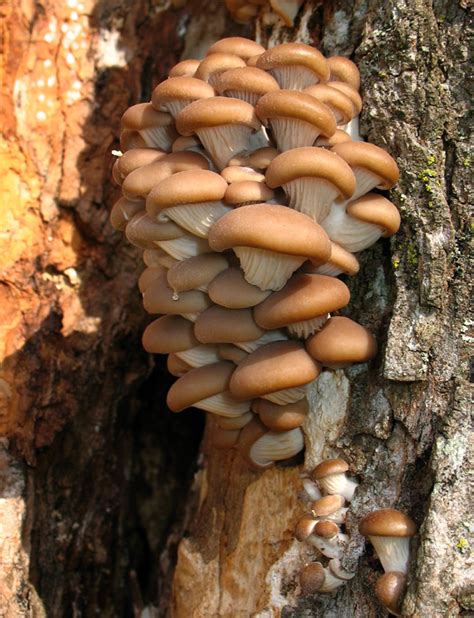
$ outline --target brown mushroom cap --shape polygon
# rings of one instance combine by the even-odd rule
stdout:
[[[180,136],[173,142],[172,149],[172,153],[181,152],[198,148],[202,150],[202,146],[199,140],[196,136]]]
[[[235,369],[235,364],[223,361],[194,369],[185,374],[174,383],[168,392],[167,399],[167,404],[170,409],[175,412],[179,412],[207,398],[218,394],[228,390],[230,379]]]
[[[218,353],[220,357],[224,360],[228,360],[236,364],[237,364],[246,357],[248,353],[235,345],[231,344],[218,344]]]
[[[351,100],[353,106],[352,117],[357,116],[361,112],[363,103],[359,92],[348,84],[343,82],[334,81],[330,81],[327,85],[328,87],[336,90],[340,93],[344,95]]]
[[[282,289],[271,294],[260,304],[254,308],[255,321],[264,329],[275,329],[306,320],[311,320],[318,316],[326,314],[346,306],[350,299],[350,292],[346,285],[339,279],[322,275],[299,273],[293,275]]]
[[[215,85],[215,91],[222,95],[229,91],[234,92],[245,92],[254,94],[261,96],[269,92],[279,90],[279,86],[276,80],[267,72],[255,67],[246,66],[228,70],[222,73],[216,78]]]
[[[324,568],[320,562],[316,562],[314,563],[310,563],[304,566],[300,573],[300,580],[301,592],[303,596],[313,595],[319,591],[323,585],[326,577]]]
[[[122,151],[125,152],[130,150],[139,148],[141,149],[145,149],[150,147],[143,138],[138,131],[125,129],[120,132],[120,146]]]
[[[389,189],[396,183],[399,177],[399,172],[397,164],[394,160],[387,152],[375,145],[364,142],[351,141],[335,145],[332,150],[341,157],[349,164],[351,168],[359,167],[367,170],[375,175],[380,177],[381,181],[377,186],[382,189]]]
[[[331,515],[343,507],[344,507],[345,501],[344,497],[339,495],[329,495],[321,498],[311,503],[311,510],[315,517],[323,517]]]
[[[154,249],[157,241],[170,240],[182,237],[185,231],[173,222],[158,222],[150,217],[144,212],[138,212],[127,224],[125,230],[125,234],[128,240],[136,246],[146,249]]]
[[[357,90],[360,90],[360,74],[356,64],[347,58],[342,56],[332,56],[327,59],[330,72],[329,81],[338,81],[345,82]]]
[[[262,424],[258,417],[254,416],[243,428],[240,434],[237,446],[239,452],[243,459],[253,468],[258,468],[250,458],[249,455],[250,449],[257,440],[268,432],[268,428]]]
[[[169,72],[169,78],[185,76],[192,77],[194,76],[196,71],[199,66],[201,61],[196,59],[187,59],[177,63]]]
[[[251,421],[254,416],[252,412],[247,412],[238,416],[228,417],[217,415],[216,416],[215,420],[218,426],[224,429],[242,429],[245,425]]]
[[[337,129],[333,135],[329,137],[320,135],[315,142],[315,146],[320,147],[327,148],[331,148],[337,144],[352,141],[351,136],[345,131],[341,129]]]
[[[329,84],[316,84],[305,89],[303,92],[314,97],[329,107],[335,116],[337,125],[348,123],[355,114],[354,106],[352,100],[345,94],[336,88],[332,88]]]
[[[203,128],[216,127],[224,125],[244,125],[255,130],[260,129],[260,123],[257,118],[253,106],[241,100],[222,97],[211,97],[213,98],[203,99],[193,102],[178,114],[176,121],[176,127],[179,133],[183,135],[192,135],[195,131]]]
[[[156,266],[147,266],[142,272],[138,280],[138,286],[141,293],[143,294],[152,281],[163,275],[167,271],[164,267],[160,265]]]
[[[305,515],[301,518],[300,518],[295,528],[294,535],[298,541],[303,542],[312,534],[316,525],[317,521],[315,518],[309,515]]]
[[[124,129],[138,131],[149,128],[167,126],[172,126],[174,121],[171,115],[167,113],[158,111],[154,109],[151,103],[139,103],[127,109],[123,115],[121,121]]]
[[[263,346],[250,354],[239,364],[234,373],[230,385],[231,394],[238,399],[254,399],[273,392],[305,385],[317,378],[320,372],[320,365],[314,362],[305,351],[303,345],[292,341],[277,341]]]
[[[388,508],[374,511],[365,516],[361,521],[359,525],[359,530],[362,535],[366,537],[371,536],[396,537],[410,537],[415,535],[417,531],[416,526],[412,519],[405,514],[395,509]]]
[[[327,106],[308,94],[292,90],[277,90],[279,91],[270,92],[261,97],[258,102],[255,109],[258,116],[263,124],[267,125],[269,120],[276,118],[291,118],[297,120],[303,121],[319,129],[320,133],[330,136],[336,131],[336,122],[333,114]]]
[[[309,412],[308,399],[304,398],[296,402],[283,405],[277,405],[265,399],[256,399],[252,405],[252,410],[259,415],[260,419],[267,427],[273,431],[288,431],[303,424]]]
[[[218,305],[231,309],[241,309],[255,306],[262,302],[268,296],[270,292],[261,290],[257,287],[247,282],[242,271],[238,268],[230,267],[218,274],[209,286],[208,293],[212,301]]]
[[[160,151],[153,148],[135,148],[124,153],[122,157],[119,158],[116,164],[118,172],[122,182],[128,175],[130,173],[136,169],[162,159],[167,156],[165,152]]]
[[[341,473],[345,473],[349,468],[348,464],[344,460],[338,459],[329,459],[322,462],[315,468],[311,474],[311,478],[316,481],[329,475],[337,474]]]
[[[228,186],[224,198],[224,203],[235,206],[252,202],[258,203],[262,203],[273,199],[275,195],[273,191],[263,182],[249,180],[247,181],[234,182]]]
[[[177,263],[170,268],[167,274],[168,285],[177,293],[184,291],[200,288],[209,284],[220,273],[228,268],[228,262],[224,255],[213,253],[205,253]]]
[[[155,320],[148,325],[143,333],[142,342],[144,348],[147,352],[159,354],[166,354],[179,352],[201,345],[194,335],[194,327],[193,323],[178,315],[166,315]]]
[[[395,205],[383,196],[373,193],[369,193],[348,204],[346,211],[348,215],[358,220],[378,226],[383,230],[382,235],[386,237],[391,236],[396,233],[400,226],[401,221],[399,212]]]
[[[235,165],[231,165],[221,170],[221,175],[226,181],[230,185],[237,183],[246,181],[261,182],[265,182],[265,176],[254,169],[250,167]]]
[[[167,358],[167,369],[170,374],[176,377],[180,377],[194,368],[174,354],[170,354]]]
[[[328,520],[319,520],[314,528],[314,533],[318,536],[325,538],[332,538],[338,534],[340,530],[338,526],[335,522]]]
[[[331,255],[329,259],[324,265],[319,263],[316,261],[309,262],[304,266],[304,272],[324,274],[334,276],[341,273],[349,275],[354,275],[358,272],[360,267],[357,259],[353,254],[346,250],[337,243],[331,242]]]
[[[388,572],[381,576],[377,581],[375,588],[375,594],[380,603],[385,607],[393,614],[399,616],[401,615],[401,608],[406,588],[407,579],[405,574],[401,572]]]
[[[215,305],[203,312],[196,321],[195,326],[195,334],[198,340],[203,343],[232,343],[250,341],[257,339],[265,332],[257,326],[254,320],[250,309],[228,309],[221,307]]]
[[[233,54],[238,56],[245,60],[253,56],[262,54],[266,49],[254,41],[243,37],[235,37],[227,37],[219,40],[212,44],[207,51],[207,55],[215,53]]]
[[[366,362],[375,356],[377,349],[377,344],[375,338],[369,330],[351,319],[340,316],[330,318],[320,331],[309,337],[306,343],[306,348],[309,354],[325,366],[336,368],[346,366],[351,363]]]
[[[235,209],[228,213],[213,225],[209,234],[209,244],[214,251],[222,251],[240,246],[259,248],[284,254],[320,259],[326,262],[330,255],[330,241],[323,229],[316,223],[303,214],[284,206],[269,204],[254,204]]]
[[[257,62],[257,67],[266,70],[271,70],[277,68],[292,66],[303,67],[312,71],[315,75],[315,80],[324,82],[328,80],[330,73],[327,61],[321,53],[313,47],[302,43],[284,43],[269,49],[260,56]]]
[[[131,201],[124,197],[122,197],[114,204],[110,213],[110,222],[113,228],[120,231],[124,231],[128,223],[134,216],[143,210],[144,206],[143,202]]]
[[[143,295],[143,304],[146,311],[152,314],[177,314],[200,313],[209,307],[211,302],[206,293],[196,290],[187,291],[180,293],[178,297],[168,285],[165,273],[163,276],[156,279],[150,284]]]
[[[159,84],[154,90],[152,96],[152,104],[154,109],[162,111],[170,111],[168,105],[175,101],[187,101],[187,102],[215,96],[214,89],[208,84],[197,78],[184,76],[182,77],[171,77]]]
[[[265,178],[267,185],[271,188],[276,188],[297,179],[311,177],[328,181],[338,189],[341,198],[348,199],[353,193],[355,189],[355,177],[350,167],[343,159],[332,152],[323,148],[311,147],[302,147],[293,149],[282,153],[273,159],[266,172]]]
[[[248,165],[253,168],[259,170],[263,170],[267,169],[273,159],[279,154],[277,149],[272,147],[263,147],[252,152],[248,157]]]
[[[213,86],[219,74],[230,69],[246,66],[246,62],[237,55],[225,53],[212,53],[202,60],[195,74],[195,78],[208,82]]]

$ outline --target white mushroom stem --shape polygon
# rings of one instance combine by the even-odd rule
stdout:
[[[222,125],[217,127],[205,128],[201,128],[196,131],[199,138],[204,147],[211,156],[219,170],[224,169],[232,157],[247,149],[249,145],[250,138],[252,133],[252,128],[242,125]]]
[[[346,477],[345,473],[340,473],[336,474],[332,474],[317,480],[322,490],[331,495],[342,495],[349,503],[352,499],[354,492],[358,485],[355,481],[353,481]]]
[[[307,538],[307,542],[315,547],[325,556],[329,558],[340,558],[343,554],[344,550],[346,547],[349,539],[348,535],[338,533],[333,538],[329,539],[312,534]]]
[[[201,254],[210,252],[210,248],[206,240],[195,236],[186,235],[175,239],[164,241],[156,241],[154,243],[176,260],[181,261]]]
[[[198,367],[222,361],[217,352],[217,349],[212,346],[201,345],[184,351],[176,352],[175,355],[191,366],[194,367]]]
[[[278,149],[283,152],[289,150],[300,147],[311,146],[320,134],[320,129],[313,125],[307,122],[293,118],[270,118],[269,120]]]
[[[345,581],[353,579],[356,573],[354,572],[350,572],[342,568],[341,564],[339,559],[331,559],[328,566],[331,573],[336,577]]]
[[[224,417],[232,418],[240,416],[248,412],[250,409],[251,401],[237,401],[232,397],[228,391],[223,392],[207,398],[193,404],[193,407],[205,410]]]
[[[410,537],[395,537],[373,536],[368,536],[383,567],[385,572],[398,572],[407,573],[409,554],[409,549]]]
[[[332,573],[328,567],[324,568],[325,574],[325,579],[323,585],[320,587],[319,592],[327,593],[332,592],[339,587],[345,584],[345,580],[341,579],[337,577]]]
[[[233,208],[217,201],[213,202],[175,206],[164,209],[160,214],[158,218],[159,221],[169,221],[170,219],[194,235],[203,238],[207,238],[209,234],[209,230],[212,225]]]
[[[354,141],[364,141],[360,134],[359,123],[359,115],[354,116],[350,122],[345,125],[340,126],[339,128],[347,132]]]
[[[301,256],[296,256],[278,253],[262,249],[246,247],[235,247],[234,251],[238,257],[246,280],[253,285],[259,287],[262,291],[267,290],[277,291],[284,287],[286,283],[291,276],[306,259]]]
[[[299,66],[284,66],[280,67],[274,68],[269,71],[279,84],[281,89],[294,90],[302,90],[309,86],[319,82],[317,75],[309,69]]]
[[[280,330],[271,330],[266,332],[258,339],[253,341],[247,342],[241,342],[235,343],[236,346],[248,353],[252,353],[253,352],[260,347],[268,343],[284,340],[288,340],[288,338],[284,332]]]
[[[171,149],[172,144],[176,136],[173,125],[168,125],[160,127],[151,127],[138,131],[143,138],[147,145],[147,146],[155,148],[162,151],[169,152]]]
[[[346,204],[333,203],[329,215],[321,224],[332,241],[340,244],[343,248],[352,253],[361,251],[373,245],[382,236],[382,229],[375,225],[360,221],[346,214]]]
[[[323,496],[319,488],[312,480],[308,478],[304,478],[302,481],[304,490],[310,500],[313,501],[319,500]]]
[[[330,316],[330,314],[324,314],[324,315],[315,317],[311,320],[307,320],[293,323],[287,326],[289,333],[299,339],[306,339],[308,336],[321,329],[324,324],[326,323]]]
[[[307,215],[320,224],[328,215],[333,202],[337,197],[339,192],[333,183],[319,178],[311,178],[303,177],[284,184],[283,188],[289,199],[289,206]]]
[[[298,401],[306,396],[306,386],[298,387],[285,389],[264,395],[262,395],[262,398],[270,401],[278,405],[284,405]]]
[[[297,428],[292,430],[284,432],[275,432],[269,431],[257,440],[250,449],[249,456],[255,464],[264,467],[270,465],[272,462],[287,459],[295,455],[303,449],[304,445],[303,435],[300,429]]]

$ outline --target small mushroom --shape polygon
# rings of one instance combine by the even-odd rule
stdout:
[[[237,342],[236,345],[247,353],[251,353],[263,346],[269,343],[280,341],[288,341],[289,337],[281,330],[267,330],[259,338],[252,341],[244,342]],[[305,394],[304,388],[300,397],[292,400],[292,401],[296,401],[300,398],[302,398]],[[281,403],[289,403],[289,401],[285,402],[278,402]]]
[[[337,126],[344,126],[348,124],[354,116],[359,112],[355,110],[352,100],[345,94],[336,88],[331,87],[329,83],[327,84],[317,84],[307,88],[302,92],[309,94],[329,107],[335,118]]]
[[[145,249],[152,249],[156,248],[158,242],[177,239],[184,236],[184,230],[174,223],[169,221],[167,222],[159,222],[149,217],[143,210],[134,215],[125,228],[125,234],[130,243],[138,247]]]
[[[345,131],[341,129],[336,129],[335,133],[330,137],[323,136],[319,136],[314,144],[316,147],[331,148],[339,143],[347,142],[352,140],[351,136]]]
[[[276,80],[267,72],[255,67],[244,66],[246,67],[231,69],[221,73],[215,81],[215,89],[221,95],[243,100],[254,106],[262,96],[270,92],[279,90],[279,86]]]
[[[255,399],[252,405],[252,410],[258,414],[263,424],[273,431],[288,431],[302,425],[306,420],[309,410],[309,405],[306,397],[296,402],[280,406],[264,399]]]
[[[342,56],[332,56],[327,59],[330,72],[329,82],[336,81],[344,82],[352,86],[355,90],[359,91],[360,87],[360,74],[356,64],[347,58]]]
[[[341,274],[354,275],[358,272],[360,267],[357,258],[351,253],[336,243],[331,242],[331,255],[328,261],[324,264],[320,264],[317,262],[307,262],[304,266],[303,270],[305,272],[330,276],[335,277]]]
[[[221,175],[226,181],[230,185],[241,182],[245,182],[247,181],[265,183],[265,176],[251,167],[236,165],[231,165],[221,170]]]
[[[203,343],[235,343],[255,340],[262,335],[264,331],[258,327],[253,318],[251,309],[229,309],[214,305],[202,313],[196,321],[195,326],[195,334],[198,340]]]
[[[141,293],[143,294],[152,281],[162,276],[167,271],[164,267],[160,265],[154,266],[145,268],[141,274],[138,280],[138,286]]]
[[[270,72],[275,78],[282,89],[295,90],[301,90],[315,83],[328,81],[329,75],[329,69],[327,61],[321,53],[313,47],[300,43],[285,43],[276,46],[264,52],[257,60],[257,67]]]
[[[176,377],[181,377],[193,368],[184,361],[174,354],[170,354],[167,358],[167,366],[168,372],[172,375]]]
[[[218,344],[219,357],[223,360],[228,360],[232,362],[237,365],[246,357],[248,353],[236,346],[232,344]]]
[[[194,77],[196,71],[199,66],[201,61],[196,59],[187,59],[177,63],[169,72],[169,78],[178,77]]]
[[[271,293],[268,291],[263,291],[246,281],[241,270],[235,267],[231,267],[221,271],[212,281],[209,286],[208,292],[211,299],[216,304],[229,309],[241,309],[255,306],[262,302]]]
[[[146,311],[151,314],[162,314],[181,315],[193,321],[197,316],[211,305],[211,301],[206,294],[200,291],[194,290],[182,292],[178,297],[168,285],[166,275],[164,274],[153,281],[152,281],[143,294],[143,304]]]
[[[204,58],[201,62],[195,74],[195,78],[202,80],[208,83],[213,87],[215,87],[221,74],[231,69],[246,67],[246,62],[241,58],[235,54],[221,53],[212,53]]]
[[[137,214],[144,210],[144,203],[141,201],[132,201],[122,196],[113,206],[110,215],[110,222],[113,228],[120,231],[124,231],[129,221]]]
[[[326,575],[325,570],[322,564],[318,562],[306,564],[300,573],[299,578],[302,596],[313,595],[320,591],[325,581]]]
[[[336,523],[344,523],[348,508],[344,507],[345,501],[344,496],[334,495],[329,495],[318,499],[311,504],[311,509],[312,515],[316,518],[321,518],[328,519]]]
[[[122,184],[125,178],[134,170],[154,162],[162,159],[166,157],[166,153],[152,148],[135,148],[126,152],[119,158],[117,160],[114,166],[114,176],[117,180],[118,184]]]
[[[151,102],[154,109],[163,112],[168,112],[175,119],[179,112],[194,101],[206,98],[213,97],[215,93],[213,87],[199,79],[192,77],[171,77],[163,81],[154,89]]]
[[[229,265],[227,260],[224,255],[213,253],[205,253],[177,263],[170,268],[167,274],[168,284],[176,294],[185,291],[196,289],[204,292],[208,292],[208,286],[221,272],[227,270]]]
[[[257,418],[253,418],[242,430],[238,442],[237,447],[241,455],[250,466],[258,470],[262,470],[273,466],[275,462],[291,458],[304,448],[303,434],[299,428],[294,429],[286,432],[273,432],[268,430]]]
[[[241,58],[246,61],[251,57],[265,53],[265,48],[253,40],[247,38],[235,36],[237,37],[227,37],[219,40],[212,44],[207,51],[207,55],[215,53],[233,54]]]
[[[378,579],[375,588],[375,594],[380,603],[392,614],[396,616],[402,616],[401,608],[406,588],[406,575],[401,572],[387,572]]]
[[[176,139],[177,135],[175,130],[172,116],[166,113],[157,111],[152,107],[151,103],[140,103],[129,108],[122,116],[122,125],[124,129],[138,132],[149,147],[156,148],[162,151],[170,152],[172,143]]]
[[[351,501],[355,490],[359,484],[347,478],[345,473],[348,471],[349,467],[347,463],[340,459],[329,459],[320,463],[313,471],[311,475],[312,479],[318,482],[322,490],[331,495],[335,494],[342,495],[347,501]]]
[[[273,191],[263,182],[249,180],[247,181],[235,182],[228,186],[224,198],[225,203],[232,207],[237,207],[252,204],[268,202],[274,199],[275,195]]]

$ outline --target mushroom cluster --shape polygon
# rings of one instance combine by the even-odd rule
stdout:
[[[354,253],[395,232],[399,221],[397,208],[378,193],[366,193],[375,188],[389,188],[398,178],[398,169],[392,158],[382,148],[350,138],[361,104],[357,66],[343,57],[325,58],[318,50],[300,43],[286,43],[267,50],[252,40],[232,36],[214,43],[203,60],[183,60],[172,69],[168,78],[153,89],[152,101],[131,106],[122,117],[121,147],[124,152],[115,163],[112,175],[124,194],[112,208],[111,224],[142,250],[146,268],[138,281],[147,313],[159,315],[144,331],[143,346],[151,353],[168,354],[168,370],[178,378],[168,393],[167,404],[174,413],[191,406],[207,411],[213,421],[215,446],[237,449],[250,465],[262,470],[303,450],[302,426],[308,411],[306,388],[326,368],[338,368],[370,360],[376,353],[375,339],[365,327],[336,314],[349,303],[349,290],[338,274],[354,275],[359,267]]]
[[[256,19],[261,10],[271,11],[264,16],[266,22],[270,21],[274,15],[281,19],[286,26],[292,26],[295,18],[304,0],[225,0],[225,3],[233,19],[239,23],[248,23]]]
[[[346,476],[349,466],[343,459],[328,459],[319,464],[308,477],[302,479],[306,495],[310,502],[310,512],[304,515],[297,524],[295,531],[295,536],[298,541],[309,543],[318,550],[322,557],[321,561],[311,562],[305,565],[300,573],[300,583],[302,594],[307,595],[332,592],[354,577],[355,573],[347,571],[342,568],[340,560],[347,545],[349,538],[343,529],[348,508],[346,504],[351,501],[358,483]]]

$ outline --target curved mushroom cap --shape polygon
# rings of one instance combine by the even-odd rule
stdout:
[[[153,267],[160,267],[165,269],[166,271],[178,261],[173,258],[167,253],[157,246],[153,249],[145,249],[143,253],[143,261],[146,266]]]
[[[294,180],[311,177],[326,180],[336,187],[341,198],[348,199],[353,193],[355,189],[355,177],[350,167],[343,159],[332,152],[323,148],[311,147],[302,147],[293,149],[282,153],[273,160],[266,171],[265,180],[270,188],[281,186]]]
[[[212,53],[202,60],[195,74],[195,78],[202,80],[209,83],[213,86],[215,85],[217,77],[223,72],[235,68],[246,66],[246,62],[237,55],[225,53]]]
[[[326,577],[325,570],[322,564],[318,562],[314,562],[305,565],[301,571],[299,576],[302,596],[313,595],[319,591],[323,585]]]
[[[224,203],[234,206],[249,203],[262,203],[273,199],[275,196],[274,192],[263,182],[247,180],[247,181],[234,182],[228,186],[224,198]]]
[[[180,136],[173,142],[172,149],[172,153],[181,152],[196,149],[203,150],[202,146],[199,140],[196,136]]]
[[[337,129],[331,137],[321,136],[318,137],[314,146],[326,148],[331,148],[337,144],[352,141],[351,136],[345,131],[341,129]]]
[[[227,37],[219,40],[212,44],[207,51],[207,55],[215,53],[233,54],[240,57],[245,60],[248,60],[251,56],[259,55],[265,52],[265,48],[254,41],[243,37],[239,37]]]
[[[336,90],[340,93],[344,95],[351,100],[353,107],[352,117],[357,116],[361,112],[363,103],[362,104],[362,99],[358,91],[346,83],[337,81],[331,81],[326,85],[329,87]]]
[[[280,88],[276,80],[267,72],[255,67],[247,66],[228,70],[218,76],[215,83],[215,88],[218,93],[223,95],[227,92],[231,93],[230,96],[235,96],[234,92],[241,92],[254,94],[259,97],[269,92],[279,90]],[[244,98],[239,96],[238,98]]]
[[[238,365],[231,379],[230,390],[234,397],[238,399],[254,399],[273,392],[308,384],[319,376],[320,366],[306,352],[302,344],[291,341],[277,341],[263,346],[250,354]]]
[[[265,399],[256,399],[252,405],[252,410],[259,415],[261,421],[270,429],[274,431],[288,431],[294,428],[301,426],[305,421],[309,411],[308,399],[304,398],[296,402],[283,405],[278,405]]]
[[[312,514],[316,517],[323,517],[331,515],[343,507],[344,507],[345,501],[344,497],[339,495],[329,495],[321,498],[311,503],[311,508]]]
[[[280,69],[286,67],[300,67],[309,70],[314,76],[313,83],[320,81],[324,82],[328,80],[330,73],[326,58],[317,50],[313,47],[302,43],[285,43],[276,46],[268,50],[261,55],[257,62],[257,67],[266,70]]]
[[[151,148],[135,148],[124,153],[117,161],[116,165],[119,177],[121,182],[133,171],[138,168],[142,167],[151,163],[162,159],[168,155],[164,152]]]
[[[194,336],[194,327],[193,323],[178,315],[166,315],[155,320],[148,325],[143,333],[142,342],[144,348],[147,352],[159,354],[165,354],[174,353],[190,349],[201,344]]]
[[[257,61],[261,54],[256,54],[258,55],[252,56],[246,61],[247,66],[252,67],[257,67]]]
[[[196,59],[187,59],[177,63],[169,72],[169,78],[176,77],[180,77],[184,76],[193,77],[196,71],[199,66],[201,61]]]
[[[319,259],[326,261],[330,256],[330,241],[323,229],[316,223],[303,214],[284,206],[271,204],[254,204],[235,209],[225,215],[211,227],[209,238],[209,244],[213,250],[218,252],[240,246],[259,248],[284,254]]]
[[[173,222],[158,222],[150,217],[144,212],[138,212],[127,224],[125,230],[125,234],[128,240],[137,247],[152,249],[156,248],[156,241],[163,241],[175,239],[184,236],[185,231]]]
[[[247,352],[233,344],[218,344],[218,353],[220,357],[224,360],[228,360],[236,364],[240,363],[248,354]]]
[[[263,147],[252,152],[248,157],[248,165],[253,168],[259,170],[263,170],[267,169],[273,159],[279,154],[277,149],[272,147]]]
[[[348,215],[360,221],[377,226],[383,230],[381,234],[385,237],[391,236],[396,233],[400,226],[401,221],[399,212],[395,205],[383,196],[373,193],[369,193],[348,204],[346,211]]]
[[[417,531],[416,526],[412,519],[405,514],[395,509],[388,508],[374,511],[365,516],[361,521],[359,525],[359,530],[362,535],[366,537],[372,536],[395,537],[410,537],[415,535]]]
[[[179,412],[203,400],[228,390],[230,380],[236,366],[233,363],[224,361],[207,365],[191,370],[176,381],[168,391],[167,402],[169,409],[175,412]]]
[[[339,459],[329,459],[322,462],[312,471],[311,476],[312,480],[318,480],[330,475],[344,473],[348,471],[349,467],[347,463],[343,460]]]
[[[303,121],[317,128],[321,134],[330,136],[336,131],[336,122],[334,116],[329,108],[309,94],[302,92],[298,92],[291,90],[277,90],[279,91],[270,92],[260,98],[255,108],[257,115],[263,124],[267,125],[267,121],[273,119],[290,118]]]
[[[180,377],[189,371],[193,369],[193,367],[174,354],[169,354],[167,358],[167,369],[170,374],[176,377]]]
[[[355,112],[352,100],[345,94],[336,88],[331,87],[329,84],[316,84],[305,89],[303,92],[314,97],[329,107],[336,119],[336,123],[339,125],[348,123],[357,112]]]
[[[120,132],[120,146],[122,151],[125,152],[134,149],[145,149],[150,147],[143,138],[138,131],[125,129]]]
[[[260,123],[257,118],[253,106],[241,100],[222,97],[211,97],[213,98],[203,99],[193,102],[178,114],[176,121],[176,127],[179,133],[183,135],[191,135],[197,130],[205,128],[216,127],[224,125],[244,125],[255,130],[260,129]]]
[[[222,271],[209,285],[208,294],[212,301],[218,305],[231,309],[241,309],[255,306],[262,302],[270,293],[269,291],[263,291],[246,281],[243,273],[240,269],[232,267]]]
[[[250,309],[228,309],[217,306],[212,306],[201,314],[195,322],[195,335],[201,343],[232,343],[250,341],[257,339],[264,333],[256,324],[254,320]]]
[[[335,522],[328,520],[319,520],[316,524],[314,528],[314,533],[318,536],[324,538],[330,539],[337,535],[340,531],[338,526]]]
[[[341,157],[349,164],[351,168],[363,168],[380,178],[380,182],[377,187],[383,189],[389,189],[398,181],[399,175],[399,170],[395,161],[388,153],[378,146],[364,142],[352,141],[335,145],[332,150]]]
[[[405,594],[407,578],[405,574],[401,572],[388,572],[381,576],[377,581],[375,588],[375,594],[380,603],[385,607],[393,614],[397,616],[401,616],[401,608],[403,599]]]
[[[266,329],[277,329],[298,322],[306,320],[311,320],[317,316],[323,315],[339,309],[347,305],[350,299],[350,292],[346,285],[339,279],[322,275],[298,273],[293,275],[282,289],[273,293],[259,305],[254,308],[254,317],[258,325]]]
[[[123,115],[121,120],[122,126],[126,129],[136,131],[140,131],[144,129],[156,127],[169,126],[173,126],[173,119],[171,115],[167,113],[158,111],[154,109],[151,103],[140,103],[129,107]]]
[[[197,169],[192,169],[172,174],[154,186],[146,201],[147,212],[152,216],[157,216],[164,209],[180,206],[219,201],[223,199],[228,186],[225,180],[218,174],[209,170]]]
[[[214,89],[208,84],[197,78],[184,76],[182,77],[171,77],[159,84],[154,90],[152,96],[152,104],[155,109],[161,111],[166,111],[176,116],[176,107],[172,104],[178,101],[188,104],[192,101],[215,96]]]
[[[359,270],[360,266],[358,260],[353,254],[346,250],[337,243],[331,242],[331,255],[329,259],[325,264],[321,264],[315,261],[309,262],[304,268],[305,272],[328,275],[331,276],[336,276],[342,273],[349,275],[355,275]]]
[[[360,88],[360,74],[356,64],[347,58],[342,56],[332,56],[327,59],[330,72],[329,81],[339,81],[347,83],[358,91]]]
[[[150,284],[143,295],[143,304],[146,311],[152,314],[179,314],[200,313],[209,307],[211,302],[206,294],[200,291],[194,290],[182,292],[178,297],[168,285],[166,275],[163,276],[156,279]]]
[[[309,354],[324,365],[333,368],[345,367],[349,364],[361,362],[366,362],[374,357],[377,351],[377,343],[371,332],[363,326],[348,318],[340,316],[330,318],[320,331],[311,336],[306,342],[306,347]]]
[[[128,223],[134,216],[143,210],[143,202],[132,201],[122,196],[113,206],[109,217],[111,225],[115,230],[124,231]]]
[[[170,268],[167,274],[168,285],[177,293],[194,289],[207,288],[208,284],[220,273],[228,268],[229,265],[227,259],[222,255],[214,253],[207,253],[195,256],[177,263]]]
[[[250,167],[243,166],[237,165],[231,165],[221,170],[221,175],[226,181],[230,185],[235,183],[247,181],[260,182],[265,182],[265,176],[254,169]]]
[[[153,281],[161,276],[166,273],[166,267],[159,265],[157,266],[147,266],[142,272],[138,280],[138,286],[141,293],[143,294],[152,281]]]

